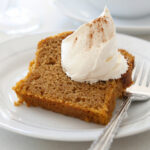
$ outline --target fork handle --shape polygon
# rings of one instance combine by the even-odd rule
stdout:
[[[116,133],[118,128],[119,128],[120,124],[126,113],[131,103],[131,97],[129,96],[130,97],[126,97],[124,101],[119,110],[113,118],[111,122],[107,125],[103,132],[97,139],[97,140],[94,141],[89,149],[90,150],[109,150],[111,144]]]

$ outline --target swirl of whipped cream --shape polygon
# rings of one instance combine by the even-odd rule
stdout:
[[[61,63],[62,67],[65,72],[71,79],[79,82],[83,82],[85,81],[91,83],[93,83],[99,81],[99,80],[106,81],[110,79],[116,79],[120,78],[122,74],[123,74],[127,71],[128,67],[127,62],[123,55],[118,51],[116,36],[116,32],[114,23],[110,14],[108,8],[105,8],[103,14],[102,12],[101,16],[94,20],[86,24],[81,25],[78,29],[62,41],[61,48]]]

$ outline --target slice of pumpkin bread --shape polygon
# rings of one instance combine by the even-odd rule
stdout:
[[[16,83],[16,86],[12,88],[16,93],[19,99],[16,105],[25,102],[29,106],[39,106],[46,109],[56,112],[75,117],[79,118],[86,121],[98,123],[105,125],[109,122],[112,116],[112,113],[115,107],[115,103],[116,99],[122,95],[126,88],[132,84],[132,80],[131,76],[134,65],[134,57],[130,54],[124,50],[119,50],[123,56],[127,59],[129,67],[127,73],[123,74],[121,78],[116,80],[102,81],[93,84],[76,82],[71,80],[63,71],[61,65],[61,41],[73,32],[65,32],[63,33],[49,37],[39,42],[37,50],[35,59],[30,63],[29,68],[29,72],[25,78]]]

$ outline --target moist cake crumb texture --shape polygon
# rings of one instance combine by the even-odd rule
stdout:
[[[113,111],[115,107],[115,102],[118,97],[121,97],[126,88],[132,84],[131,76],[134,65],[134,57],[124,50],[120,50],[120,51],[128,61],[129,66],[128,70],[120,79],[114,80],[110,80],[105,82],[100,81],[93,84],[76,82],[67,77],[61,66],[61,43],[63,39],[73,32],[65,32],[45,39],[39,42],[37,50],[35,59],[30,63],[29,67],[29,71],[26,77],[18,82],[16,84],[13,88],[17,95],[19,100],[14,104],[18,106],[18,105],[24,102],[29,106],[39,106],[49,110],[71,116],[76,117],[89,122],[93,122],[105,125],[110,121]]]

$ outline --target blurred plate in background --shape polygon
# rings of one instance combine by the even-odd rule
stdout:
[[[67,16],[71,18],[75,19],[83,23],[87,22],[99,16],[101,13],[105,5],[105,0],[101,0],[101,6],[98,6],[98,3],[96,3],[96,0],[93,4],[92,0],[83,0],[79,2],[74,0],[53,0],[54,3],[59,9],[63,13]],[[150,34],[150,14],[149,16],[147,15],[148,16],[137,18],[137,17],[133,19],[134,18],[121,18],[113,17],[114,20],[116,25],[117,31],[119,32],[131,34]]]

